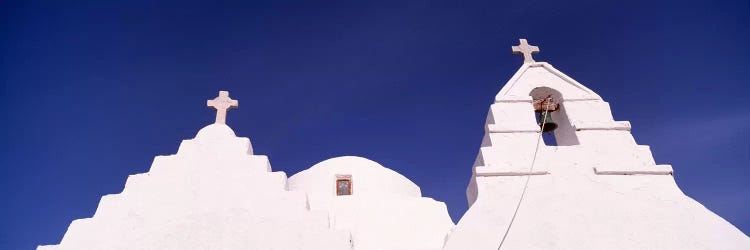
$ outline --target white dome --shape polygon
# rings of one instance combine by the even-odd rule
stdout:
[[[396,195],[416,197],[421,197],[421,192],[418,186],[402,175],[371,160],[362,157],[350,156],[343,156],[329,159],[316,164],[308,169],[300,172],[288,178],[289,190],[297,190],[304,191],[308,193],[315,193],[328,194],[331,196],[336,196],[335,183],[338,176],[351,176],[352,195],[356,196],[369,195]]]
[[[196,138],[213,138],[232,137],[236,137],[235,133],[230,127],[225,124],[214,123],[203,128],[197,133]]]

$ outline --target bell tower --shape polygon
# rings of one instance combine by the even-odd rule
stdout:
[[[523,54],[525,62],[500,90],[489,110],[484,128],[485,132],[475,161],[467,190],[469,208],[447,240],[445,249],[691,249],[703,247],[726,249],[740,249],[750,246],[750,240],[733,226],[681,192],[674,181],[671,165],[656,165],[648,145],[638,145],[630,132],[631,124],[626,121],[617,121],[613,118],[609,104],[593,91],[545,62],[536,62],[531,56],[540,49],[521,38],[519,46],[513,46],[514,53]],[[542,140],[542,129],[552,132],[558,145],[545,145]]]

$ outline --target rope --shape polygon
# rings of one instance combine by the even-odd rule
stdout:
[[[534,168],[535,162],[543,132],[546,124],[547,116],[549,113],[549,102],[547,102],[541,127],[537,141],[536,146],[532,160],[531,165],[528,172],[526,176],[525,184],[518,202],[510,222],[501,240],[500,244],[497,249],[500,250],[505,241],[514,222],[528,187],[529,181]]]

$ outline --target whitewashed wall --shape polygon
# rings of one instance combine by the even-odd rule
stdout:
[[[630,123],[614,121],[608,105],[597,94],[546,63],[525,63],[500,91],[490,109],[485,127],[486,132],[473,168],[473,174],[466,192],[470,207],[446,242],[446,250],[497,250],[507,230],[507,235],[501,249],[750,249],[750,239],[735,227],[683,193],[676,185],[669,165],[656,165],[648,146],[637,145],[630,132]],[[531,95],[544,95],[536,92],[546,87],[561,104],[562,109],[553,113],[554,120],[562,124],[555,134],[560,146],[547,146],[541,143],[532,172],[530,168],[535,154],[539,129],[534,118]],[[511,222],[528,177],[528,186],[515,220]],[[706,166],[706,171],[716,171],[715,166]]]
[[[332,228],[351,232],[354,250],[404,250],[441,249],[448,233],[454,225],[449,216],[445,204],[429,198],[422,198],[419,187],[403,176],[373,161],[360,157],[346,156],[326,160],[289,178],[289,189],[295,191],[303,191],[308,194],[311,210],[329,213]],[[351,195],[337,196],[335,188],[336,175],[351,175],[353,191]]]
[[[248,138],[238,138],[228,126],[221,124],[213,124],[202,129],[194,140],[184,140],[176,155],[156,157],[149,172],[130,176],[122,193],[103,196],[93,217],[73,221],[59,245],[41,246],[37,249],[281,249],[351,249],[349,232],[330,230],[327,214],[308,211],[305,193],[286,190],[286,175],[282,172],[271,172],[271,166],[266,156],[252,154],[252,147]]]

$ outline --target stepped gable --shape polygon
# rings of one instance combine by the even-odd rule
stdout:
[[[638,145],[630,132],[630,122],[614,120],[608,103],[591,90],[544,62],[535,62],[530,53],[539,49],[522,40],[520,46],[514,46],[514,50],[525,55],[524,64],[499,92],[489,110],[485,126],[485,132],[467,190],[469,208],[446,241],[445,250],[485,249],[750,249],[750,239],[728,222],[683,193],[675,183],[671,165],[657,165],[648,146]],[[549,117],[558,126],[554,133],[556,144],[546,145],[541,136],[533,102],[550,98],[560,105]]]
[[[39,249],[351,249],[350,238],[347,232],[330,230],[327,214],[309,211],[307,199],[303,192],[286,190],[287,180],[285,172],[272,172],[267,156],[254,154],[249,138],[239,137],[222,121],[226,118],[217,116],[217,122],[200,130],[194,139],[183,140],[176,155],[156,156],[149,172],[129,176],[122,193],[103,196],[93,217],[73,220],[59,245],[39,246]]]

